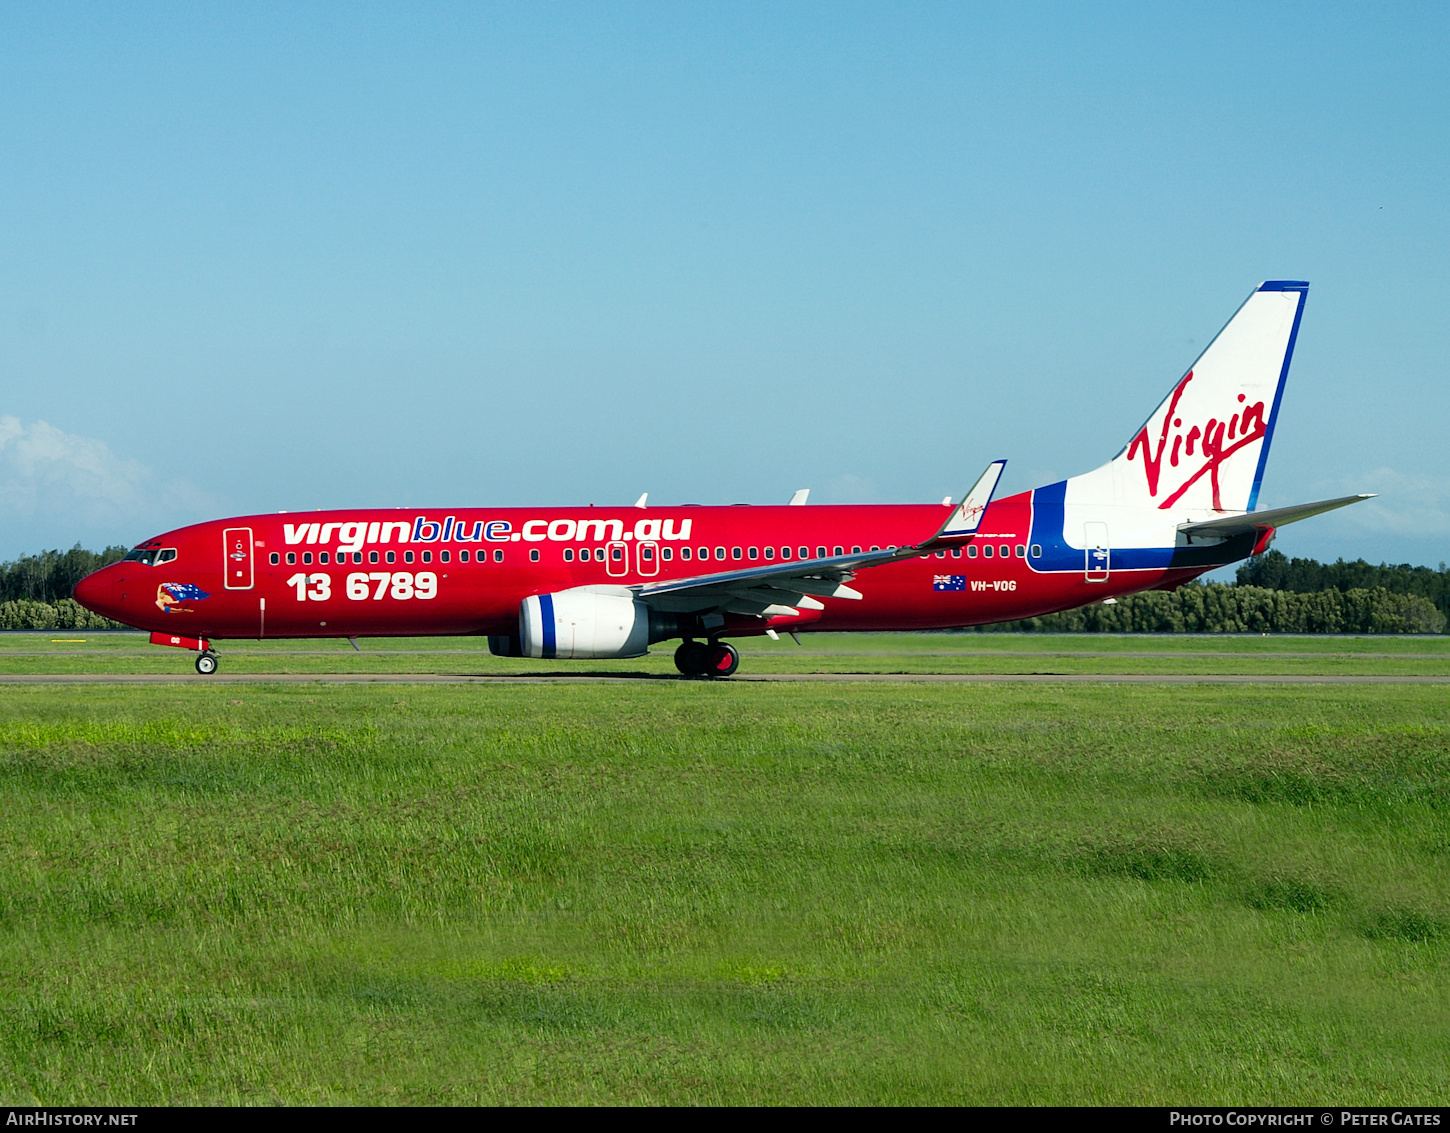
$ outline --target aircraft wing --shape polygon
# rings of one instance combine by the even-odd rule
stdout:
[[[1006,461],[993,462],[933,536],[919,544],[790,562],[777,563],[630,587],[652,607],[663,612],[680,613],[714,611],[767,617],[797,615],[801,609],[823,610],[822,597],[859,599],[863,596],[847,584],[858,571],[891,562],[925,555],[949,546],[961,546],[974,536]]]
[[[1178,530],[1189,537],[1225,539],[1235,536],[1277,527],[1372,498],[1375,494],[1358,494],[1329,500],[1247,513],[1204,521],[1179,525]]]

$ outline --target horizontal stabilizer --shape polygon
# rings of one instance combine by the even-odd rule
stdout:
[[[1253,532],[1278,527],[1372,498],[1375,494],[1358,494],[1329,500],[1255,512],[1180,525],[1177,530],[1191,538],[1204,538],[1225,539]]]

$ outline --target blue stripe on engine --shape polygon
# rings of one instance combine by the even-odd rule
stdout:
[[[541,620],[541,625],[543,645],[542,656],[551,659],[556,657],[556,639],[553,602],[551,594],[543,594],[538,596]]]

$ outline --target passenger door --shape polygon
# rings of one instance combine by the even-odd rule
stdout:
[[[224,530],[224,587],[230,590],[250,590],[253,586],[253,545],[252,528],[229,528]]]
[[[1110,573],[1110,552],[1108,532],[1108,525],[1104,522],[1086,522],[1084,526],[1085,536],[1085,580],[1090,583],[1108,581]]]

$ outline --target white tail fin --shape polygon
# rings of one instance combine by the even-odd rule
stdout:
[[[1182,513],[1201,511],[1251,511],[1255,506],[1309,284],[1292,281],[1266,282],[1255,290],[1111,464],[1115,502]]]

